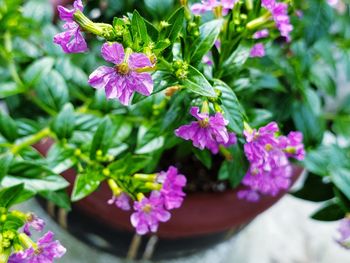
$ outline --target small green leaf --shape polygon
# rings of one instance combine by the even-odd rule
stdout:
[[[304,183],[303,188],[291,194],[294,196],[305,200],[316,202],[321,202],[329,200],[333,198],[334,198],[333,187],[334,186],[330,183],[324,183],[321,177],[311,173],[309,173]]]
[[[134,41],[138,41],[136,40],[141,39],[145,45],[149,43],[149,36],[148,38],[147,28],[144,20],[137,10],[134,10],[132,18],[131,26],[133,38],[134,38]]]
[[[21,192],[23,189],[24,185],[21,183],[17,184],[15,184],[11,186],[6,188],[6,187],[0,190],[0,207],[10,208],[14,201]],[[4,184],[3,185],[4,187]]]
[[[243,109],[239,102],[237,97],[233,90],[225,83],[224,82],[219,80],[215,80],[214,84],[215,88],[221,91],[221,97],[220,97],[222,104],[221,106],[224,112],[224,116],[229,122],[228,127],[238,134],[242,134],[243,130],[243,115],[244,117]]]
[[[66,190],[61,190],[57,191],[43,191],[39,192],[40,196],[41,196],[57,205],[58,206],[68,211],[72,210],[71,209],[70,200]]]
[[[4,83],[0,83],[0,99],[4,99],[4,98],[12,96],[23,92],[25,90],[20,86],[19,86],[14,82],[6,82]]]
[[[13,155],[10,153],[5,153],[0,156],[0,182],[4,176],[7,175],[9,168],[13,159]]]
[[[52,145],[49,150],[46,157],[46,162],[49,168],[55,173],[59,174],[65,171],[70,168],[76,163],[76,159],[74,153],[74,149],[68,148],[66,148],[61,145],[57,143],[53,145]]]
[[[141,126],[139,129],[137,145],[135,152],[137,154],[144,154],[148,153],[153,152],[163,147],[164,143],[164,137],[162,136],[158,126],[156,126],[148,130],[145,126]]]
[[[82,199],[94,192],[99,186],[101,182],[105,179],[101,171],[96,171],[92,170],[88,170],[81,174],[78,174],[75,181],[71,198],[74,202]]]
[[[233,160],[225,160],[222,164],[219,171],[219,180],[228,180],[233,188],[237,187],[240,183],[244,177],[248,169],[248,164],[243,151],[237,144],[229,149],[233,158]]]
[[[238,47],[223,64],[222,69],[223,67],[224,71],[223,76],[228,76],[233,74],[233,72],[237,72],[245,63],[250,56],[251,49],[252,47],[252,43],[242,43],[242,44],[238,46]]]
[[[327,203],[323,207],[311,216],[313,219],[321,221],[336,221],[344,218],[345,217],[345,213],[338,204],[332,201]]]
[[[16,122],[8,115],[4,114],[0,112],[0,134],[6,139],[11,142],[15,141],[18,137],[18,128]]]
[[[39,82],[35,87],[36,95],[40,101],[43,107],[45,107],[54,112],[59,112],[62,107],[69,101],[69,95],[67,86],[65,81],[61,74],[59,74],[56,70],[52,70],[47,74],[43,75]]]
[[[207,150],[202,150],[195,148],[192,149],[196,157],[207,169],[211,169],[212,165],[212,154]]]
[[[213,20],[209,22],[203,24],[200,28],[200,35],[194,42],[192,46],[191,53],[191,64],[196,65],[201,62],[203,56],[207,54],[213,46],[219,35],[221,31],[223,20],[221,19],[217,19],[219,20]]]
[[[292,117],[294,122],[297,129],[303,133],[304,137],[304,143],[307,145],[318,145],[322,140],[325,128],[325,124],[324,120],[320,117],[314,114],[313,110],[307,105],[299,102],[295,102],[293,106]]]
[[[96,153],[98,150],[102,151],[102,155],[105,155],[110,147],[112,142],[113,137],[116,131],[116,128],[112,123],[109,117],[105,117],[99,125],[94,135],[91,147],[90,153],[90,157],[91,159],[95,159],[96,157]]]
[[[69,103],[68,102],[63,108],[60,113],[56,116],[51,124],[51,129],[56,135],[59,139],[70,139],[73,134],[74,129],[75,125],[74,120],[75,122],[74,110],[73,105]]]
[[[24,81],[29,85],[35,85],[41,77],[47,75],[51,70],[54,64],[54,59],[50,57],[44,57],[32,63],[26,70],[23,77]]]
[[[203,74],[199,72],[195,67],[189,66],[188,72],[188,76],[184,81],[183,79],[182,83],[185,87],[186,88],[193,92],[203,96],[216,98],[217,96],[212,86],[204,76]]]
[[[185,8],[181,7],[173,13],[171,17],[169,18],[167,22],[170,24],[167,28],[164,29],[165,33],[160,35],[163,36],[161,39],[169,39],[172,44],[177,38],[183,27],[184,19],[185,18],[184,13],[184,9]]]
[[[349,200],[350,198],[350,168],[349,168],[336,167],[331,170],[331,178],[333,182],[344,194]]]
[[[16,216],[9,214],[11,215],[8,215],[5,222],[4,223],[2,231],[11,230],[18,231],[18,229],[24,225],[25,221],[22,219]]]
[[[25,187],[26,190],[35,191],[33,192],[46,191],[54,191],[62,189],[70,185],[69,184],[64,178],[58,175],[51,175],[41,179],[33,178],[23,178],[11,176],[5,176],[2,182],[2,185],[7,187],[17,185],[23,183]]]
[[[118,178],[118,176],[130,176],[144,168],[151,160],[151,158],[147,156],[141,155],[131,155],[130,153],[128,154],[122,158],[112,163],[108,166],[108,168],[111,172],[111,177],[114,178]]]

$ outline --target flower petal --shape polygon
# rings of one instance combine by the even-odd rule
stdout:
[[[109,67],[105,66],[100,66],[100,67],[96,69],[93,73],[90,74],[88,82],[91,86],[97,89],[103,88],[107,85],[110,80],[110,79],[114,77],[114,75],[111,75],[115,72],[114,68]]]
[[[124,59],[125,55],[123,46],[121,44],[114,42],[116,43],[109,44],[111,43],[104,43],[101,49],[101,54],[104,59],[109,62],[113,63],[117,65],[121,63]]]
[[[129,63],[129,67],[133,70],[140,68],[148,67],[152,67],[153,65],[150,60],[145,54],[141,53],[132,53],[129,58],[128,65]]]

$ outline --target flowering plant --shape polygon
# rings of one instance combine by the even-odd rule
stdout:
[[[44,223],[36,215],[19,212],[11,207],[38,194],[65,209],[70,209],[70,202],[65,189],[70,184],[59,174],[73,166],[77,172],[70,200],[78,201],[93,193],[103,182],[107,182],[111,191],[111,199],[105,201],[124,210],[133,210],[130,221],[139,235],[157,231],[159,224],[171,220],[171,210],[180,208],[186,194],[186,184],[202,190],[196,179],[196,173],[191,165],[198,163],[207,174],[214,173],[218,176],[215,181],[223,181],[227,187],[245,186],[237,195],[244,202],[258,202],[262,195],[274,196],[291,186],[292,161],[305,166],[309,172],[303,188],[294,194],[299,197],[315,201],[331,200],[312,217],[322,220],[337,220],[343,218],[349,210],[350,189],[348,157],[349,149],[336,143],[321,146],[327,120],[323,115],[323,98],[335,94],[333,69],[310,64],[311,62],[335,64],[333,55],[325,50],[324,54],[318,53],[330,40],[314,34],[315,27],[304,21],[313,19],[314,13],[322,10],[322,27],[317,29],[326,35],[331,25],[331,18],[336,12],[327,2],[312,0],[320,7],[309,10],[304,3],[272,0],[206,0],[192,4],[185,0],[169,5],[174,12],[167,18],[153,18],[151,22],[137,11],[113,18],[112,23],[93,22],[86,16],[82,0],[76,0],[71,8],[58,6],[59,18],[63,21],[61,33],[43,17],[35,25],[45,33],[35,39],[27,34],[34,15],[29,12],[38,1],[27,2],[24,15],[19,11],[20,1],[4,1],[23,22],[20,28],[12,28],[5,15],[2,53],[8,72],[6,82],[0,89],[0,97],[5,98],[11,115],[0,114],[0,175],[1,181],[0,204],[1,256],[4,262],[51,262],[65,253],[63,246],[49,232],[35,243],[30,237],[30,227],[41,232]],[[339,134],[350,133],[340,120],[348,113],[348,103],[329,122]],[[55,141],[45,157],[38,153],[35,145],[48,137]],[[346,245],[350,226],[344,220],[341,244]],[[16,49],[23,51],[23,47],[32,48],[22,60],[15,60]],[[25,65],[25,72],[16,71],[17,65]],[[340,26],[346,15],[337,14]],[[343,27],[339,26],[335,35],[342,35]],[[343,46],[338,45],[338,52],[344,52]],[[324,191],[312,189],[315,185]]]

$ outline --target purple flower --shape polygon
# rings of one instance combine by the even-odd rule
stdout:
[[[134,206],[135,211],[131,216],[131,224],[136,228],[136,232],[140,235],[144,235],[150,231],[155,232],[158,230],[159,222],[165,222],[170,219],[171,215],[164,207],[164,200],[161,194],[157,191],[152,191],[149,198],[145,197],[140,201],[135,201]]]
[[[273,19],[275,22],[277,28],[279,29],[281,36],[285,37],[288,42],[290,41],[290,34],[293,29],[293,27],[290,22],[290,19],[288,15],[288,4],[284,3],[278,3],[274,0],[262,0],[262,6],[269,10],[271,12]]]
[[[170,210],[175,208],[179,208],[181,206],[184,199],[185,193],[183,192],[183,188],[186,184],[186,178],[183,174],[178,174],[178,171],[176,167],[170,166],[167,172],[163,172],[165,171],[160,172],[157,177],[157,182],[162,184],[162,188],[160,192],[164,200],[164,204],[166,209]]]
[[[250,52],[250,57],[264,57],[265,55],[265,48],[263,44],[261,43],[259,43],[254,45]]]
[[[233,10],[234,5],[237,0],[204,0],[200,2],[202,3],[196,3],[191,6],[191,10],[195,15],[199,15],[202,14],[206,12],[213,12],[215,8],[220,7],[222,7],[222,15],[227,15],[232,8]]]
[[[269,30],[267,29],[262,29],[264,30],[257,31],[253,36],[254,39],[258,39],[265,38],[269,36]]]
[[[39,232],[42,231],[45,225],[45,221],[42,219],[36,216],[35,214],[31,213],[27,216],[27,221],[25,225],[24,226],[23,232],[29,236],[31,235],[30,228],[31,227],[35,230]]]
[[[305,154],[304,147],[302,143],[302,134],[299,132],[291,132],[288,137],[276,135],[279,130],[276,123],[272,122],[258,130],[247,128],[243,131],[247,142],[244,146],[244,152],[250,164],[248,171],[242,182],[248,189],[238,192],[238,197],[250,201],[255,201],[259,200],[259,194],[263,194],[275,196],[282,190],[285,190],[289,188],[291,183],[292,169],[288,157],[293,157],[302,160]]]
[[[76,11],[83,11],[83,6],[81,0],[76,0],[73,5],[74,8],[70,10],[62,6],[58,6],[59,15],[62,20],[66,22],[62,27],[67,30],[54,36],[54,43],[60,45],[65,53],[79,53],[87,51],[87,44],[82,34],[80,26],[75,22],[73,16]]]
[[[119,208],[125,211],[127,211],[131,210],[130,202],[130,198],[127,194],[123,192],[118,196],[113,195],[112,198],[106,202],[110,205],[114,204]]]
[[[142,95],[149,96],[153,90],[153,83],[152,76],[148,73],[139,71],[147,67],[152,67],[153,65],[150,60],[145,54],[139,53],[132,53],[128,48],[126,54],[122,45],[118,43],[106,43],[102,46],[101,53],[105,60],[116,65],[113,67],[102,66],[96,69],[89,77],[89,84],[96,89],[104,88],[108,99],[117,98],[124,105],[129,105],[132,94],[135,92],[141,93]]]
[[[300,132],[290,132],[288,136],[287,137],[281,136],[280,139],[280,145],[284,150],[286,152],[288,157],[291,157],[301,161],[305,158],[305,151],[303,141],[303,134]]]
[[[38,240],[37,245],[38,246],[35,250],[32,246],[24,251],[15,253],[11,255],[8,262],[11,263],[48,263],[53,262],[55,258],[61,258],[65,254],[66,250],[57,240],[53,240],[54,234],[49,231],[42,237]]]
[[[221,113],[216,112],[215,116],[210,116],[206,113],[199,113],[199,107],[192,107],[190,111],[191,115],[195,117],[198,121],[191,122],[189,125],[184,125],[178,128],[175,132],[176,136],[180,137],[186,140],[192,140],[194,146],[202,150],[206,148],[212,151],[213,154],[217,154],[219,150],[219,146],[222,145],[226,147],[236,143],[237,139],[235,133],[229,133],[226,128],[228,121],[224,119]]]
[[[338,232],[340,233],[340,237],[337,240],[338,243],[345,248],[350,249],[350,217],[346,217],[340,221],[340,226],[339,224]]]

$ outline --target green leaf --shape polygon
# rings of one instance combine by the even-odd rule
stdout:
[[[307,145],[318,145],[322,141],[323,135],[325,128],[325,124],[324,120],[320,117],[314,114],[313,110],[307,105],[299,102],[295,102],[293,106],[292,117],[296,127],[296,129],[302,132],[304,136],[304,143]]]
[[[17,231],[18,229],[24,225],[25,221],[22,219],[16,216],[9,214],[11,215],[8,215],[5,222],[4,223],[2,231],[11,230]]]
[[[250,122],[249,122],[252,127],[260,127],[265,125],[273,120],[273,114],[271,111],[264,109],[259,109],[255,108],[257,109],[251,109],[248,114]]]
[[[0,112],[0,134],[6,139],[11,142],[14,142],[18,137],[18,130],[16,122],[8,115],[4,114]]]
[[[217,19],[219,20],[213,20],[203,24],[200,28],[200,33],[199,37],[195,40],[192,46],[191,53],[191,64],[196,65],[201,62],[203,56],[207,54],[213,46],[219,35],[221,31],[223,20],[221,19]]]
[[[13,159],[13,155],[10,153],[5,153],[0,156],[0,181],[2,180],[5,175],[7,175],[9,168]]]
[[[207,169],[211,169],[212,165],[212,154],[207,150],[202,150],[195,148],[192,149],[196,157]]]
[[[337,167],[331,170],[331,178],[333,182],[344,194],[349,200],[350,198],[350,168],[347,168]]]
[[[243,43],[238,46],[238,47],[228,58],[223,64],[222,68],[224,69],[223,76],[228,76],[233,74],[233,72],[237,72],[245,63],[250,56],[250,52],[252,47],[252,43]]]
[[[338,204],[332,201],[327,203],[324,206],[310,217],[314,218],[313,219],[321,221],[336,221],[344,218],[345,217],[345,213]]]
[[[26,83],[26,84],[31,86],[36,84],[41,77],[47,75],[51,70],[54,64],[54,59],[50,57],[44,57],[32,63],[26,70],[24,74],[23,78]]]
[[[137,145],[135,152],[137,154],[144,154],[153,152],[163,147],[164,143],[164,137],[162,136],[158,126],[152,127],[151,129],[147,129],[145,126],[141,126],[139,129]]]
[[[151,160],[151,158],[147,156],[141,155],[131,155],[129,152],[127,155],[120,159],[112,163],[108,166],[108,168],[111,172],[111,177],[113,178],[117,178],[120,176],[129,176],[134,174],[144,168]]]
[[[219,180],[228,180],[233,188],[237,187],[240,183],[244,177],[248,168],[248,163],[245,157],[243,150],[237,144],[229,149],[233,158],[233,160],[225,160],[222,164],[219,171],[219,175],[218,176]]]
[[[222,105],[221,106],[224,112],[224,116],[229,122],[228,127],[238,134],[242,134],[243,130],[243,117],[244,115],[242,107],[239,102],[237,97],[233,90],[225,83],[219,80],[215,80],[214,85],[215,88],[221,91],[221,97],[220,97]]]
[[[49,168],[55,173],[59,174],[65,171],[70,168],[76,163],[76,159],[74,153],[74,149],[68,148],[66,148],[61,145],[57,143],[53,145],[52,145],[49,150],[46,157],[46,162]]]
[[[335,118],[332,129],[339,135],[341,135],[345,137],[350,137],[350,115],[348,114],[344,115],[339,115]]]
[[[334,198],[333,187],[332,183],[327,183],[323,182],[323,178],[314,174],[310,173],[309,173],[304,183],[303,188],[291,194],[295,197],[310,201],[317,202],[321,202],[329,200],[333,198]]]
[[[96,151],[101,150],[103,155],[105,155],[111,145],[113,137],[116,131],[116,128],[112,123],[109,117],[105,117],[101,122],[98,127],[94,135],[91,147],[90,154],[90,158],[95,160],[96,156]]]
[[[134,41],[136,41],[139,39],[141,39],[145,45],[149,43],[149,39],[147,31],[147,28],[144,20],[137,10],[134,10],[132,18],[131,25],[132,33]]]
[[[185,8],[181,7],[173,13],[167,22],[170,24],[165,30],[164,28],[164,33],[160,35],[163,36],[162,39],[169,39],[172,44],[177,38],[183,27],[184,19],[185,18],[184,13],[184,9]]]
[[[75,181],[71,198],[74,202],[82,199],[94,192],[99,186],[101,182],[105,179],[105,176],[103,176],[102,172],[97,170],[91,170],[87,169],[84,173],[80,174],[77,176]]]
[[[12,206],[14,201],[21,192],[23,189],[24,185],[20,183],[19,183],[6,188],[1,189],[0,192],[0,207],[3,207],[8,208]],[[3,184],[2,184],[3,186],[5,185]]]
[[[38,98],[42,105],[52,111],[59,112],[62,107],[69,101],[68,89],[64,79],[61,74],[59,74],[56,70],[52,70],[47,74],[43,75],[39,83],[35,87],[36,94]]]
[[[58,175],[50,175],[43,178],[42,179],[36,178],[23,178],[11,176],[7,176],[3,179],[2,184],[2,185],[7,187],[17,185],[23,183],[25,187],[26,190],[30,190],[35,192],[44,191],[56,191],[65,188],[69,186],[69,183],[62,177]]]
[[[23,88],[19,86],[14,82],[5,82],[0,84],[0,99],[4,99],[4,98],[12,96],[23,92],[24,90]]]
[[[318,175],[320,175],[324,176],[328,175],[328,161],[330,157],[330,149],[324,146],[325,147],[320,147],[314,150],[308,152],[303,163],[307,170]]]
[[[336,96],[336,84],[335,82],[330,75],[329,71],[326,66],[321,64],[322,63],[317,63],[311,67],[311,70],[309,78],[312,83],[319,89],[326,93],[328,95],[332,96]]]
[[[44,165],[44,160],[37,161],[27,160],[16,160],[12,162],[8,172],[8,174],[18,177],[26,177],[37,178],[41,178],[54,174],[49,168]]]
[[[184,81],[183,79],[182,83],[185,87],[186,88],[193,92],[203,96],[209,97],[216,98],[217,96],[212,86],[204,76],[203,74],[199,72],[195,67],[189,66],[188,72],[188,76]]]
[[[75,122],[74,110],[73,105],[69,103],[68,102],[63,108],[60,113],[56,116],[51,124],[51,129],[56,135],[59,139],[65,139],[63,138],[70,139],[73,134],[74,129],[75,125],[74,120]]]
[[[70,200],[66,190],[60,190],[58,191],[42,191],[39,193],[40,195],[41,196],[57,205],[57,206],[69,211],[71,210]]]

